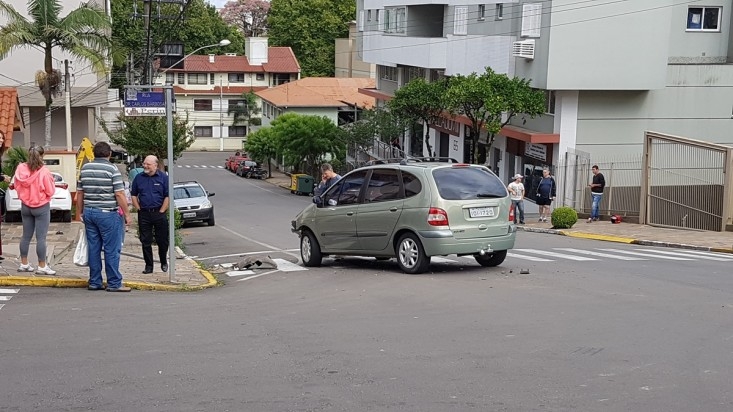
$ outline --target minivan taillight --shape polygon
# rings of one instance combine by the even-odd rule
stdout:
[[[508,221],[513,222],[515,219],[515,209],[514,204],[513,202],[510,208]]]
[[[449,225],[447,213],[443,209],[431,207],[429,210],[428,219],[427,218],[428,223],[432,226],[447,226]]]

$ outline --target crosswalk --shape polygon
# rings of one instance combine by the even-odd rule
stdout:
[[[195,169],[210,169],[215,170],[220,169],[224,169],[224,165],[179,165],[181,164],[175,166],[178,168]]]
[[[19,291],[19,289],[0,288],[0,311]]]

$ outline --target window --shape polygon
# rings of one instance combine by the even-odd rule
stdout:
[[[484,20],[485,18],[485,14],[486,8],[484,4],[480,4],[482,5],[478,5],[478,20]]]
[[[522,7],[521,37],[540,37],[542,10],[542,3],[525,3]]]
[[[228,81],[234,83],[241,83],[245,82],[245,73],[229,73],[228,76]]]
[[[365,195],[364,202],[368,203],[379,202],[394,200],[398,200],[403,198],[399,180],[399,170],[392,170],[387,169],[383,170],[373,170]]]
[[[425,79],[425,71],[423,68],[413,67],[408,67],[407,70],[403,69],[404,77],[404,84],[408,84],[412,80],[419,78]]]
[[[495,11],[495,20],[502,20],[504,15],[503,4],[496,4]]]
[[[454,14],[454,35],[467,35],[467,29],[468,11],[468,7],[455,7]]]
[[[165,84],[173,84],[175,79],[175,75],[172,73],[165,73]]]
[[[213,135],[213,127],[211,126],[195,126],[194,129],[194,136],[197,137],[212,137]]]
[[[230,137],[245,137],[246,135],[246,126],[229,126],[228,131],[229,138]]]
[[[408,198],[416,195],[420,193],[422,188],[420,181],[417,177],[409,173],[403,171],[402,174],[403,183],[405,195]]]
[[[210,73],[210,84],[215,84],[215,75],[214,73]]]
[[[368,22],[372,20],[372,10],[368,10],[367,13],[367,20]]]
[[[367,171],[359,171],[351,174],[343,178],[331,187],[323,197],[325,206],[338,206],[358,204],[361,191],[365,181]]]
[[[555,91],[545,90],[546,104],[546,113],[549,114],[555,114],[555,112],[556,96]]]
[[[206,85],[208,82],[208,77],[206,73],[189,73],[188,76],[188,84],[197,85]]]
[[[507,196],[507,190],[502,181],[488,170],[482,167],[447,167],[433,170],[433,175],[439,194],[443,199],[450,200],[463,200],[483,198],[502,198]]]
[[[246,100],[240,99],[231,99],[229,100],[228,101],[228,108],[231,109],[240,105],[245,106],[246,104]]]
[[[183,85],[185,84],[185,73],[178,73],[177,76],[177,83]]]
[[[380,18],[381,10],[379,9],[378,8],[375,12],[375,20],[378,24],[380,20]]]
[[[406,7],[398,7],[396,8],[386,8],[384,18],[384,32],[389,33],[405,33],[406,19]]]
[[[720,31],[721,7],[688,7],[687,27],[687,31]]]
[[[212,100],[210,99],[194,99],[194,111],[212,111]]]
[[[256,80],[258,81],[262,81],[266,78],[265,77],[264,73],[257,73],[256,76]]]
[[[392,81],[397,81],[397,69],[396,67],[384,66],[379,66],[380,68],[380,75],[381,79]]]

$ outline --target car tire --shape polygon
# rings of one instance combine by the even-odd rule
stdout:
[[[314,234],[308,230],[303,230],[301,235],[300,246],[301,258],[305,267],[317,267],[321,266],[322,260],[322,255],[320,246]]]
[[[210,226],[215,226],[215,217],[213,213],[214,212],[212,212],[209,219],[207,221],[207,225]]]
[[[500,265],[505,259],[507,255],[507,249],[502,251],[497,251],[491,254],[482,255],[478,254],[473,255],[475,259],[482,267],[494,267]]]
[[[425,272],[428,268],[430,264],[430,257],[426,256],[422,243],[416,235],[412,233],[408,233],[401,236],[398,241],[395,250],[398,264],[405,273],[412,274],[419,274]]]
[[[71,222],[72,220],[72,215],[70,210],[63,210],[61,214],[61,221],[67,223]]]

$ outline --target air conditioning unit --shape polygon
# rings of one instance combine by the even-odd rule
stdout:
[[[534,59],[535,51],[535,39],[526,39],[528,40],[517,41],[513,43],[512,57],[519,57],[529,59]]]

